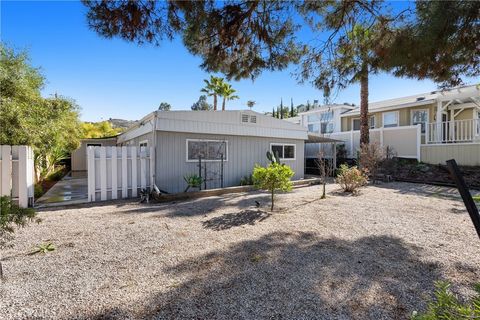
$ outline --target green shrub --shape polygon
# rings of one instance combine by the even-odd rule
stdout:
[[[480,319],[480,283],[475,286],[476,295],[468,302],[463,303],[449,290],[450,286],[448,283],[439,281],[435,285],[436,289],[434,294],[435,296],[434,300],[429,303],[426,312],[424,313],[413,312],[412,319],[417,320],[455,319]]]
[[[294,173],[290,167],[284,164],[281,164],[277,162],[271,162],[267,167],[263,167],[256,165],[253,171],[253,182],[256,188],[267,190],[271,193],[271,209],[273,212],[274,204],[275,191],[279,190],[284,192],[291,191],[292,187],[292,182],[289,180],[293,177]]]
[[[47,253],[55,250],[55,246],[51,243],[44,243],[39,245],[38,245],[31,254],[42,253],[46,254]]]
[[[62,179],[65,175],[65,167],[61,166],[56,168],[55,169],[55,170],[47,176],[46,180],[53,181],[58,181]]]
[[[350,168],[344,164],[340,166],[338,176],[337,174],[336,182],[339,183],[342,188],[345,192],[353,193],[357,192],[359,188],[365,185],[368,181],[367,177],[355,166]]]
[[[187,184],[187,188],[183,191],[186,192],[191,188],[200,188],[203,182],[203,178],[196,174],[192,174],[184,176],[184,179]]]
[[[44,193],[44,191],[43,186],[39,183],[38,183],[34,185],[34,198],[37,199],[41,197]]]
[[[252,175],[247,175],[249,176],[245,176],[240,179],[240,185],[242,186],[253,185],[253,180]]]

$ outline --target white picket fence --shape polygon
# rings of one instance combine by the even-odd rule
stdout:
[[[18,202],[19,206],[24,207],[33,206],[34,200],[34,159],[32,147],[17,145],[18,146],[0,145],[0,195],[5,196],[10,196],[14,200]]]
[[[149,148],[145,147],[123,146],[121,147],[87,147],[87,154],[88,182],[88,202],[101,201],[122,198],[138,197],[140,189],[152,189],[154,182],[155,154],[153,146]]]

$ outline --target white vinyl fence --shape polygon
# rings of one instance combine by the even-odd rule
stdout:
[[[154,182],[154,154],[154,148],[125,146],[120,147],[87,147],[87,154],[88,184],[88,202],[101,201],[122,198],[139,197],[139,192],[143,189],[152,189]]]
[[[421,156],[420,152],[421,140],[421,125],[415,125],[411,126],[404,126],[385,128],[370,129],[370,143],[377,143],[381,146],[384,147],[388,146],[392,148],[398,157],[411,158],[417,159],[419,162]],[[356,154],[360,149],[360,131],[355,131],[339,132],[330,134],[330,138],[336,139],[344,141],[345,147],[347,151],[347,156],[351,158],[356,158]]]
[[[0,145],[0,195],[5,196],[10,196],[14,200],[18,202],[19,206],[24,207],[33,206],[34,198],[34,159],[32,147],[27,146],[18,146]]]

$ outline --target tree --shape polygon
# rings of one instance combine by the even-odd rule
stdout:
[[[172,107],[171,106],[169,103],[165,102],[161,102],[158,108],[158,110],[163,111],[170,111]]]
[[[334,173],[336,168],[333,167],[333,159],[331,158],[327,158],[325,150],[321,150],[317,155],[317,159],[315,159],[315,163],[319,171],[320,176],[322,185],[322,194],[320,198],[321,199],[325,199],[326,197],[326,189],[327,177],[331,177]]]
[[[33,221],[36,215],[35,209],[31,208],[20,208],[10,197],[4,196],[0,196],[0,248],[2,249],[8,246],[10,241],[13,239],[14,235],[15,229],[26,226],[29,222]],[[3,271],[2,264],[0,258],[0,279],[3,278]],[[41,222],[38,219],[37,222]]]
[[[274,161],[266,167],[262,167],[258,165],[255,165],[252,176],[255,187],[261,189],[268,190],[271,194],[271,212],[274,208],[274,200],[276,191],[281,191],[286,192],[292,190],[292,183],[290,179],[293,177],[294,173],[290,167],[284,164]]]
[[[15,145],[29,145],[33,147],[35,154],[35,169],[37,180],[41,180],[53,170],[56,161],[79,146],[79,139],[82,133],[79,118],[79,108],[73,100],[56,95],[50,98],[43,98],[40,93],[45,80],[38,70],[30,66],[27,54],[23,52],[18,54],[4,45],[0,45],[0,134],[0,144]]]
[[[296,116],[296,115],[293,103],[293,97],[291,100],[290,116],[291,118],[292,116],[292,118]]]
[[[113,128],[111,122],[107,121],[102,121],[100,122],[84,122],[81,124],[82,128],[82,138],[99,138],[116,136],[122,132],[122,129],[118,128]]]
[[[211,75],[210,80],[208,80],[204,79],[205,85],[205,87],[200,91],[205,93],[209,96],[213,96],[213,110],[216,111],[217,109],[217,97],[222,95],[223,85],[224,83],[223,78],[212,76]]]
[[[256,102],[252,100],[248,100],[250,101],[247,101],[247,105],[250,109],[251,111],[254,106],[255,106]]]
[[[403,26],[397,30],[394,40],[385,55],[388,59],[386,63],[395,76],[410,77],[417,79],[424,79],[429,78],[443,86],[455,86],[463,83],[462,76],[473,77],[480,77],[480,1],[416,1],[415,15]]]
[[[222,111],[225,111],[226,103],[226,101],[237,99],[239,99],[239,95],[235,95],[236,90],[232,88],[232,87],[229,83],[223,82],[224,83],[221,83],[220,97],[221,95],[223,99],[222,104]]]
[[[272,117],[275,118],[276,118],[275,108],[272,108]]]
[[[284,110],[283,103],[283,99],[281,99],[280,110],[280,119],[283,119],[284,117]]]
[[[196,111],[208,111],[212,110],[212,105],[210,105],[207,101],[207,96],[205,95],[201,95],[198,100],[198,101],[194,103],[191,107],[191,110]]]
[[[295,44],[294,34],[297,27],[293,20],[293,7],[291,3],[277,0],[249,1],[167,1],[95,1],[83,0],[83,4],[87,7],[87,19],[89,27],[102,36],[108,38],[117,37],[140,44],[147,43],[159,45],[164,41],[179,35],[189,52],[202,58],[201,67],[208,72],[222,72],[229,79],[255,78],[264,70],[281,70],[287,68],[289,63],[297,61],[302,49]]]

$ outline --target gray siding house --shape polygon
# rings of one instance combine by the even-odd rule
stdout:
[[[245,111],[156,111],[146,116],[135,126],[118,136],[117,141],[118,146],[155,147],[155,179],[157,187],[170,193],[181,192],[187,187],[183,176],[198,174],[207,179],[205,183],[207,188],[225,187],[239,185],[241,178],[251,174],[255,164],[266,165],[268,161],[266,157],[266,151],[272,150],[279,153],[282,162],[289,165],[295,173],[294,179],[302,179],[304,175],[304,142],[308,139],[307,128],[245,109]]]

